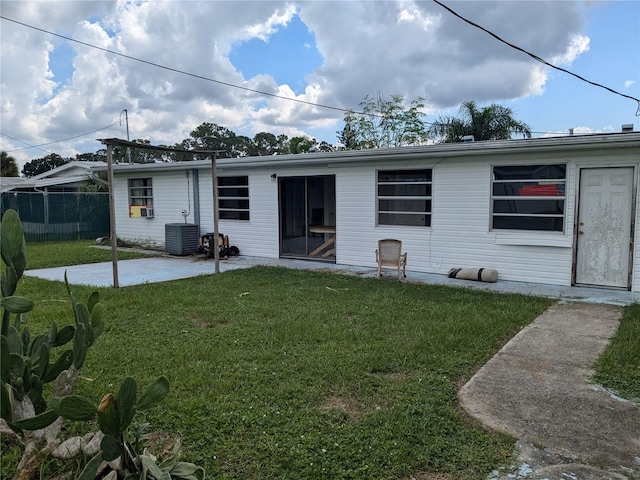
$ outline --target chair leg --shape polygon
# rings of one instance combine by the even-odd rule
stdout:
[[[381,275],[381,265],[378,265],[377,274],[377,278],[379,279]]]

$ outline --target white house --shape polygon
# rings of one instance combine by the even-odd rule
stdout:
[[[638,182],[640,167],[640,132],[433,145],[426,146],[265,157],[249,157],[217,160],[220,229],[245,256],[301,258],[347,265],[374,266],[378,239],[399,238],[408,254],[408,271],[446,274],[453,267],[483,267],[496,269],[501,279],[561,285],[584,285],[640,291],[640,241],[636,242],[638,219]],[[213,199],[211,161],[200,160],[191,162],[114,165],[114,183],[117,235],[131,242],[164,246],[168,224],[192,223],[202,233],[213,231]]]
[[[32,177],[2,177],[0,184],[0,193],[12,191],[62,192],[74,192],[87,183],[87,179],[91,176],[91,169],[95,167],[106,166],[106,162],[71,161],[60,166]]]

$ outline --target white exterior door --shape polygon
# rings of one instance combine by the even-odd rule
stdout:
[[[580,194],[578,210],[578,225],[576,271],[576,283],[581,284],[611,287],[628,288],[631,245],[631,225],[633,202],[633,188],[634,168],[596,168],[582,169],[580,177]]]

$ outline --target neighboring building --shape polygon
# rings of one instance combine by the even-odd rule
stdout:
[[[452,267],[484,267],[496,269],[501,279],[561,285],[587,285],[640,291],[640,240],[635,240],[638,221],[638,179],[640,168],[640,136],[639,132],[450,144],[267,157],[250,157],[218,160],[219,228],[245,256],[301,258],[347,265],[376,266],[374,251],[380,238],[400,238],[408,255],[407,271],[446,274]],[[115,212],[118,238],[161,247],[165,242],[165,224],[188,223],[198,225],[201,234],[213,230],[211,161],[153,164],[122,164],[114,166]]]
[[[72,161],[33,177],[0,177],[0,215],[10,208],[16,210],[21,219],[27,242],[59,241],[94,238],[109,235],[109,202],[107,193],[85,193],[79,192],[92,174],[92,167],[107,166],[105,162]]]
[[[48,171],[32,177],[4,177],[0,178],[0,193],[19,191],[23,192],[27,191],[46,192],[73,192],[77,191],[86,184],[87,178],[91,176],[91,169],[94,167],[106,166],[106,163],[102,162],[72,161]]]

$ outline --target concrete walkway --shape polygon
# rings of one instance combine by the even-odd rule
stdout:
[[[622,308],[608,305],[591,305],[573,302],[556,304],[521,331],[459,391],[459,400],[465,411],[490,428],[520,438],[520,465],[517,471],[495,477],[500,479],[595,480],[640,478],[640,407],[616,397],[588,381],[592,373],[591,367],[605,348],[618,327]]]

